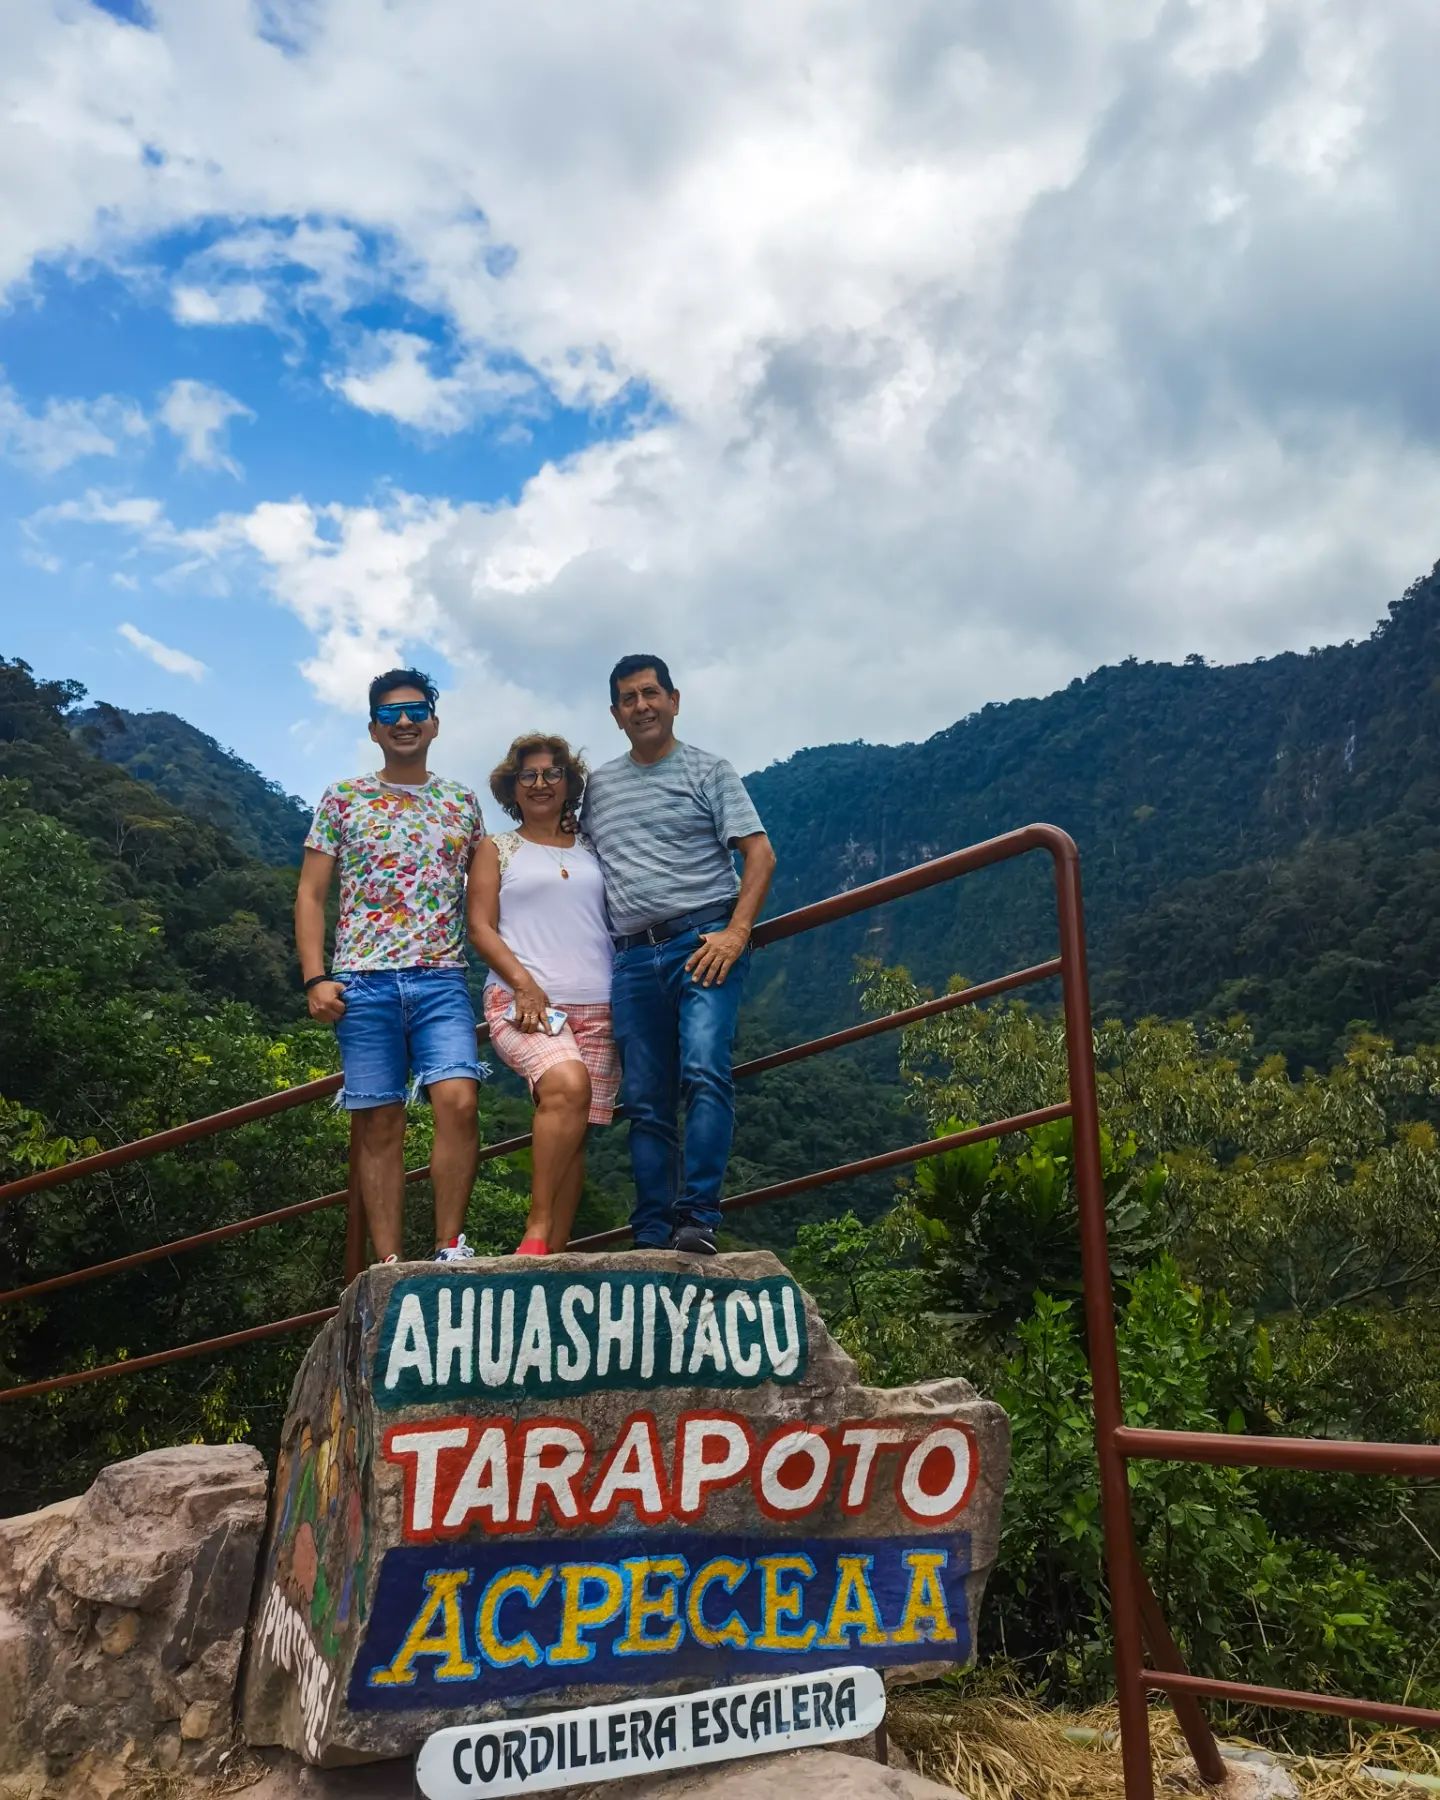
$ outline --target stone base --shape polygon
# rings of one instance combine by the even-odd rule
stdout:
[[[267,1476],[261,1456],[252,1447],[191,1445],[144,1455],[105,1468],[85,1496],[0,1522],[0,1792],[64,1794],[68,1800],[107,1800],[123,1791],[129,1771],[210,1773],[233,1742],[235,1691],[266,1508]]]
[[[1212,1796],[1214,1800],[1299,1800],[1300,1789],[1291,1771],[1262,1753],[1233,1751],[1228,1747],[1221,1747],[1227,1772],[1223,1786],[1210,1786],[1203,1781],[1194,1763],[1188,1759],[1168,1775],[1167,1784],[1201,1796]]]

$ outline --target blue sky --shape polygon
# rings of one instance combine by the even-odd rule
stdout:
[[[325,501],[355,509],[398,488],[458,504],[513,505],[534,472],[605,436],[623,434],[640,400],[633,394],[599,411],[550,405],[445,436],[356,408],[330,387],[337,337],[397,330],[425,339],[439,368],[455,354],[443,321],[387,294],[352,309],[342,324],[305,315],[305,271],[281,270],[284,331],[267,322],[197,327],[176,321],[171,297],[182,272],[226,234],[222,226],[151,241],[142,280],[101,267],[39,267],[0,318],[0,366],[12,406],[40,426],[40,439],[7,468],[0,509],[5,587],[19,598],[3,648],[41,671],[79,679],[98,697],[134,708],[175,710],[313,798],[327,757],[341,765],[356,747],[354,718],[317,702],[299,667],[313,643],[300,619],[271,603],[252,571],[217,580],[200,571],[174,579],[108,521],[46,520],[46,510],[93,493],[108,503],[158,495],[176,531],[202,530],[213,518],[323,488]],[[187,382],[213,397],[199,438],[190,441],[166,421],[166,397]],[[166,668],[120,632],[126,626],[204,667],[202,673]],[[46,416],[74,403],[97,432],[88,455],[65,417],[46,438]],[[446,657],[427,646],[423,660],[442,683],[451,676]],[[134,409],[126,424],[97,404],[108,397]]]
[[[561,729],[602,757],[619,746],[604,706],[609,663],[635,648],[667,654],[682,691],[681,730],[752,769],[808,743],[923,737],[988,701],[1046,691],[1121,656],[1246,658],[1362,634],[1440,549],[1440,443],[1429,311],[1440,263],[1427,125],[1440,22],[1428,0],[1400,0],[1362,20],[1344,0],[1053,0],[1022,33],[1006,9],[850,0],[740,0],[722,9],[654,0],[614,4],[357,0],[17,0],[0,77],[0,648],[122,705],[180,711],[307,798],[367,757],[356,704],[370,673],[399,658],[430,666],[446,684],[441,765],[478,781],[518,729]]]

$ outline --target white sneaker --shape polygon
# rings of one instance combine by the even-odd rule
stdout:
[[[449,1243],[439,1246],[435,1251],[433,1260],[438,1263],[444,1263],[476,1259],[477,1254],[468,1244],[462,1231]]]

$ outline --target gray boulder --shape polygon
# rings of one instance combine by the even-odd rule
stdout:
[[[233,1741],[235,1692],[266,1509],[267,1475],[259,1453],[247,1446],[190,1446],[152,1452],[105,1468],[85,1496],[0,1522],[0,1780],[15,1790],[101,1796],[117,1791],[131,1768],[208,1772]]]

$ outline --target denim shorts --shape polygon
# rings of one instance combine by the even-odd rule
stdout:
[[[464,969],[414,967],[400,970],[336,973],[344,989],[345,1012],[335,1027],[341,1055],[344,1083],[336,1104],[351,1112],[401,1102],[441,1080],[453,1078],[484,1079],[490,1071],[477,1057],[476,1021]]]

